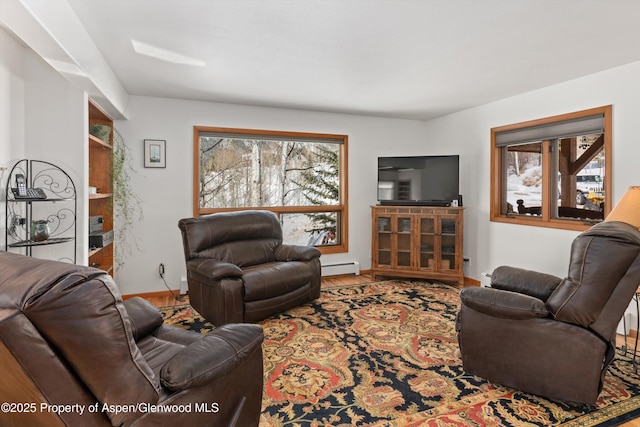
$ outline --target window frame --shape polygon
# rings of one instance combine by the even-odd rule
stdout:
[[[604,207],[604,218],[610,213],[613,202],[612,193],[612,105],[607,105],[590,109],[513,124],[492,128],[490,142],[491,146],[490,185],[490,222],[496,222],[581,231],[588,229],[593,225],[593,221],[569,219],[554,218],[551,211],[551,198],[556,194],[551,187],[557,181],[550,178],[555,168],[551,166],[552,156],[549,150],[553,140],[542,141],[542,173],[543,177],[542,186],[542,211],[540,216],[509,215],[501,213],[501,206],[504,183],[502,177],[503,172],[502,163],[502,147],[496,146],[496,135],[503,132],[573,120],[584,117],[602,114],[604,119],[604,127],[605,173],[604,190],[606,197]]]
[[[340,243],[335,245],[315,246],[323,254],[339,253],[348,252],[348,135],[300,132],[233,128],[202,126],[194,126],[193,147],[194,152],[193,161],[193,217],[221,212],[261,209],[273,212],[279,217],[283,214],[300,214],[318,212],[336,212],[340,219],[337,229],[337,233],[340,239]],[[340,168],[339,173],[340,185],[340,199],[338,205],[298,206],[278,206],[264,207],[200,208],[199,202],[200,198],[200,133],[227,133],[237,135],[247,135],[247,139],[256,138],[260,136],[281,137],[288,139],[303,139],[307,142],[317,138],[319,143],[329,140],[335,140],[340,146]]]

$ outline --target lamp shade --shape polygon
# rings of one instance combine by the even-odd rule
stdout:
[[[612,210],[606,218],[605,221],[618,221],[627,223],[635,227],[640,229],[640,186],[631,186]]]

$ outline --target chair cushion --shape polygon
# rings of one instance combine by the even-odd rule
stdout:
[[[206,386],[235,370],[249,357],[260,349],[263,338],[263,331],[259,325],[237,324],[228,324],[217,328],[208,335],[186,347],[172,357],[162,368],[160,375],[163,386],[172,391],[179,391]]]
[[[620,222],[604,222],[596,225],[579,235],[572,244],[569,274],[554,291],[547,301],[547,306],[556,319],[566,322],[588,327],[596,320],[616,287],[640,253],[640,234],[637,229],[630,225]]]
[[[286,294],[310,282],[313,276],[313,269],[309,268],[308,263],[299,261],[291,261],[289,262],[275,262],[247,267],[243,269],[243,278],[245,289],[244,301],[248,302],[267,299]]]
[[[143,403],[157,403],[159,396],[157,390],[159,382],[136,346],[131,329],[131,323],[116,286],[111,277],[96,269],[87,268],[82,272],[73,273],[59,280],[50,287],[24,304],[23,311],[40,332],[60,353],[88,388],[103,405],[126,405],[132,402]],[[141,415],[133,412],[106,412],[113,425],[127,424]],[[30,277],[26,274],[24,280],[30,281]]]
[[[508,319],[521,320],[547,317],[549,312],[545,306],[544,302],[537,298],[520,293],[491,288],[475,287],[463,288],[460,292],[461,301],[465,305],[475,310],[490,316]]]
[[[179,228],[181,229],[186,260],[197,258],[213,258],[241,266],[255,264],[274,260],[273,252],[276,246],[282,243],[282,232],[280,223],[277,216],[273,212],[250,210],[244,211],[220,213],[194,218],[186,218],[179,221]]]
[[[242,267],[271,262],[276,261],[274,251],[281,244],[281,240],[264,238],[262,239],[249,239],[219,244],[203,250],[198,254],[198,258],[208,258],[222,261]]]
[[[131,330],[135,341],[137,341],[143,338],[162,325],[164,320],[159,310],[152,304],[148,301],[140,297],[134,297],[123,302],[127,312]]]
[[[551,275],[530,270],[507,266],[499,266],[493,271],[491,279],[491,288],[499,289],[509,291],[525,294],[543,301],[547,300],[554,290],[561,283],[561,278]]]

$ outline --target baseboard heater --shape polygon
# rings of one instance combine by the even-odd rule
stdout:
[[[360,265],[358,261],[347,261],[349,262],[334,263],[330,264],[322,265],[322,276],[331,276],[347,274],[351,274],[360,275]]]

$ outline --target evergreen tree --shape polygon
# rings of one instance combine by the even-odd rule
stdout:
[[[339,153],[321,145],[317,145],[318,149],[313,154],[311,160],[314,166],[301,172],[301,182],[296,182],[305,199],[314,205],[330,205],[337,204],[340,196],[339,177]],[[309,213],[305,214],[312,222],[312,227],[304,231],[316,236],[324,232],[327,236],[330,233],[336,234],[336,219],[334,213],[328,212],[326,213]],[[326,244],[330,242],[320,242]]]

